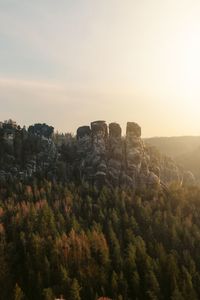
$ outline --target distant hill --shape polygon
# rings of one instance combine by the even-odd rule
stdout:
[[[179,156],[175,158],[176,162],[180,164],[186,169],[191,170],[196,177],[200,179],[200,145],[199,147],[193,150]]]
[[[179,137],[155,137],[144,139],[144,141],[148,144],[152,146],[154,146],[161,152],[174,158],[175,158],[179,156],[195,150],[199,147],[200,147],[200,136],[181,136]]]
[[[144,139],[145,143],[148,145],[154,146],[163,154],[171,156],[178,164],[182,165],[184,169],[192,171],[196,177],[200,178],[200,136],[182,136],[180,137],[159,137]]]

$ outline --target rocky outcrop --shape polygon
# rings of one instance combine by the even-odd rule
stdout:
[[[196,181],[191,173],[185,173],[176,165],[172,159],[162,155],[154,148],[146,146],[141,137],[141,128],[137,123],[129,122],[127,124],[125,137],[122,137],[122,130],[119,124],[115,123],[110,123],[108,127],[105,121],[100,120],[91,123],[90,126],[82,126],[77,129],[76,137],[69,135],[62,135],[60,140],[58,135],[54,137],[53,127],[43,124],[37,124],[30,126],[27,131],[26,128],[22,128],[12,121],[8,121],[4,123],[0,123],[0,181],[16,178],[23,180],[32,176],[38,175],[56,179],[71,180],[78,179],[93,184],[98,187],[105,185],[116,187],[121,186],[136,189],[164,187],[167,188],[168,184],[174,181],[180,184],[192,184]]]
[[[99,184],[103,184],[106,182],[107,168],[107,162],[106,164],[107,158],[107,141],[108,135],[107,126],[105,122],[106,121],[97,121],[91,123],[91,128],[92,148],[92,155],[91,160],[92,158],[92,163],[94,183]]]
[[[151,156],[148,152],[141,138],[141,127],[137,124],[133,122],[127,122],[126,137],[122,139],[122,131],[120,125],[116,123],[110,123],[108,129],[105,121],[97,121],[91,123],[91,127],[85,126],[78,128],[77,133],[77,148],[79,159],[77,166],[80,170],[80,177],[85,180],[92,182],[97,185],[110,184],[114,186],[127,186],[133,189],[151,187],[157,187],[160,183],[160,173],[159,168],[156,163],[155,171],[152,169]]]
[[[77,133],[77,160],[75,165],[81,179],[86,180],[86,177],[89,181],[92,177],[92,168],[91,161],[92,145],[91,130],[89,126],[83,126],[78,128]]]
[[[124,157],[124,145],[122,139],[122,131],[120,125],[116,123],[112,123],[110,124],[109,125],[109,129],[108,150],[108,156],[107,154],[108,159],[107,164],[107,170],[108,168],[107,175],[108,181],[115,185],[119,185],[122,180],[122,176],[125,164]]]
[[[125,157],[126,155],[127,172],[128,176],[132,179],[134,186],[136,187],[138,183],[141,166],[144,154],[143,144],[141,138],[141,129],[139,125],[135,123],[131,122],[127,123],[126,133],[126,137],[125,144],[126,150]]]
[[[78,128],[77,133],[77,139],[78,167],[80,170],[80,174],[81,178],[97,184],[101,183],[102,184],[106,182],[107,169],[106,156],[107,140],[108,136],[107,127],[105,121],[97,121],[91,123],[91,128],[88,126],[83,126]]]

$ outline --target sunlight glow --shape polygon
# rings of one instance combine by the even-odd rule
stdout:
[[[36,114],[42,122],[45,114],[47,122],[54,120],[54,126],[63,131],[67,130],[75,132],[78,120],[80,124],[87,124],[93,119],[105,119],[109,121],[117,121],[124,125],[128,119],[142,124],[144,136],[163,135],[200,134],[199,118],[200,100],[200,0],[170,0],[166,1],[154,0],[148,0],[138,1],[134,0],[70,1],[62,1],[59,5],[55,2],[41,0],[39,4],[33,1],[14,1],[1,0],[0,5],[0,79],[1,93],[0,97],[1,105],[0,120],[9,117],[8,113],[12,110],[12,118],[22,120],[28,123],[33,121]],[[58,109],[58,102],[62,107],[59,114],[54,114]],[[19,105],[23,101],[23,109],[19,110]],[[49,116],[45,113],[47,106]],[[38,113],[32,115],[33,110]]]

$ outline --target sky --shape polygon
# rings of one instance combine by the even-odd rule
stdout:
[[[104,120],[121,124],[125,134],[125,126],[127,121],[134,121],[141,125],[143,137],[157,136],[200,135],[200,0],[70,0],[0,0],[0,120],[13,119],[22,125],[29,125],[38,122],[45,122],[55,127],[58,131],[75,133],[78,126],[86,125],[95,120]]]

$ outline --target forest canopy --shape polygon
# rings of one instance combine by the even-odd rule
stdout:
[[[23,184],[19,181],[7,183],[1,186],[0,193],[0,299],[54,299],[62,294],[65,299],[73,300],[84,299],[94,300],[104,296],[113,299],[169,299],[173,300],[184,299],[200,299],[200,202],[200,191],[198,187],[184,187],[171,186],[168,196],[160,191],[145,190],[133,192],[120,188],[112,189],[104,186],[100,191],[85,183],[79,184],[70,183],[66,184],[44,180],[34,180]]]

